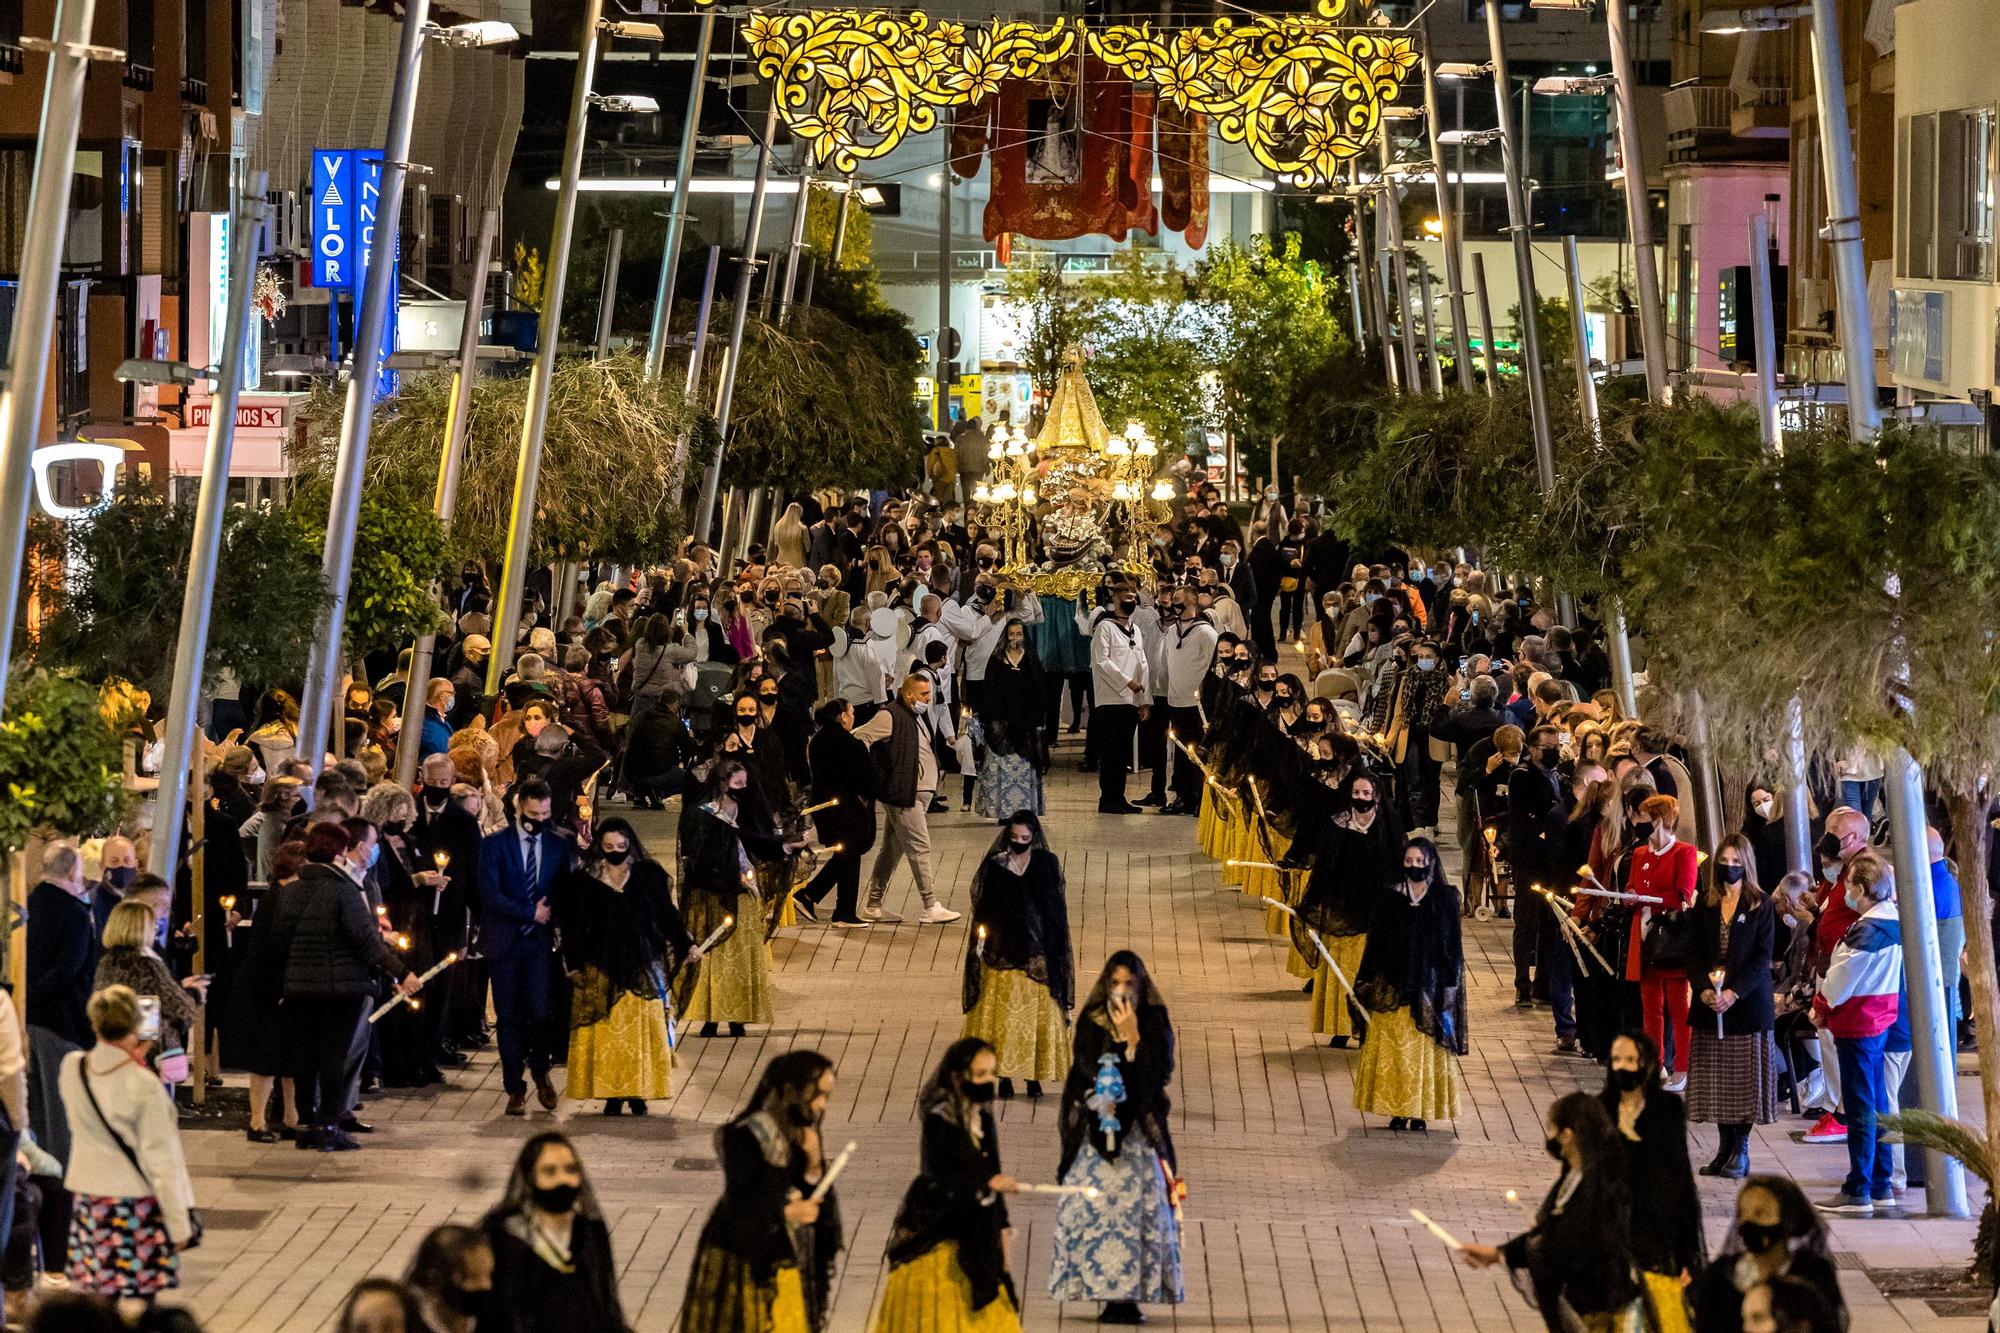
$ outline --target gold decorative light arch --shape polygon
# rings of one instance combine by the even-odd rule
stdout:
[[[908,135],[936,129],[939,109],[973,105],[997,93],[1003,80],[1042,74],[1085,42],[1091,52],[1135,82],[1155,84],[1161,97],[1184,111],[1211,116],[1224,140],[1244,144],[1256,160],[1291,183],[1309,187],[1329,182],[1340,163],[1368,149],[1379,128],[1383,104],[1393,102],[1419,57],[1413,38],[1391,29],[1343,26],[1339,21],[1369,0],[1316,0],[1314,15],[1276,16],[1239,23],[1223,17],[1201,26],[1156,31],[1151,24],[1093,27],[1060,18],[1046,26],[1009,19],[977,24],[932,21],[925,13],[822,9],[751,14],[743,31],[761,76],[772,83],[781,118],[820,164],[845,172],[890,152]]]

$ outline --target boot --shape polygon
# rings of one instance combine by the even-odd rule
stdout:
[[[1700,1175],[1715,1176],[1720,1174],[1724,1163],[1732,1156],[1732,1138],[1733,1126],[1721,1125],[1719,1129],[1717,1146],[1714,1154],[1708,1162],[1698,1169]]]
[[[1717,1173],[1721,1177],[1734,1180],[1746,1177],[1749,1172],[1749,1160],[1748,1143],[1750,1128],[1746,1123],[1725,1127],[1731,1138],[1732,1151]]]
[[[997,1097],[1004,1099],[1012,1098],[1015,1094],[1014,1082],[1009,1078],[1001,1078],[998,1084]]]

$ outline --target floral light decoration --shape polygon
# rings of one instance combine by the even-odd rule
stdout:
[[[287,299],[284,293],[281,281],[275,269],[269,266],[260,266],[256,273],[253,297],[253,305],[259,316],[267,322],[274,322],[287,308]]]
[[[743,33],[762,76],[773,83],[780,116],[794,135],[808,144],[815,162],[843,172],[854,171],[860,160],[878,158],[893,150],[907,135],[936,129],[939,109],[973,104],[997,92],[1004,79],[1030,77],[1069,54],[1075,48],[1078,29],[1062,18],[1045,27],[1022,21],[995,21],[984,26],[932,21],[925,14],[815,10],[751,14]]]

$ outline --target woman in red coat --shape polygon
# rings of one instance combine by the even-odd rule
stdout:
[[[1627,891],[1662,900],[1660,904],[1643,906],[1642,929],[1631,932],[1625,975],[1640,984],[1643,1027],[1664,1054],[1668,1048],[1666,1029],[1670,1018],[1672,1025],[1672,1053],[1666,1090],[1679,1092],[1685,1085],[1691,1039],[1688,1023],[1689,999],[1685,959],[1661,947],[1684,911],[1694,902],[1700,858],[1694,846],[1676,837],[1679,809],[1676,797],[1656,794],[1640,806],[1640,822],[1651,825],[1644,842],[1633,854]]]

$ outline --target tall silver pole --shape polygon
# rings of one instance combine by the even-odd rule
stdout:
[[[337,697],[344,652],[344,620],[385,329],[397,296],[393,286],[403,191],[409,168],[410,144],[430,0],[409,0],[405,8],[381,172],[378,214],[365,282],[355,320],[355,334],[323,554],[323,568],[331,595],[317,626],[301,694],[297,754],[317,771],[324,757],[331,721],[340,714]]]
[[[1841,342],[1844,354],[1850,434],[1856,439],[1869,439],[1879,430],[1880,421],[1858,197],[1837,10],[1832,0],[1811,0],[1814,89],[1829,212],[1825,231],[1834,257]]]
[[[0,685],[8,678],[14,629],[19,613],[33,453],[37,446],[52,349],[61,261],[65,247],[82,96],[89,63],[94,0],[58,0],[22,249],[6,384],[0,395],[0,673]]]
[[[1640,310],[1644,365],[1649,397],[1654,402],[1666,402],[1668,365],[1667,328],[1651,228],[1650,205],[1633,91],[1636,81],[1628,47],[1624,0],[1609,0],[1604,6],[1618,116],[1618,135],[1624,166],[1624,189]]]
[[[1428,19],[1419,19],[1419,31],[1423,47],[1424,105],[1429,154],[1432,162],[1444,255],[1444,273],[1452,318],[1457,380],[1460,389],[1469,393],[1474,387],[1462,257],[1462,219],[1457,208],[1460,195],[1450,187],[1439,140],[1440,118],[1437,87],[1428,35]]]
[[[1485,389],[1490,398],[1497,392],[1497,356],[1489,290],[1486,279],[1482,255],[1475,253],[1472,258],[1476,299],[1480,317],[1484,353]]]
[[[1567,234],[1563,239],[1568,302],[1570,308],[1578,400],[1584,424],[1594,442],[1602,444],[1601,420],[1596,385],[1587,349],[1587,326],[1584,310],[1584,295],[1576,237]],[[1628,630],[1621,602],[1614,598],[1607,598],[1606,641],[1612,669],[1613,686],[1622,712],[1630,719],[1638,716]]]
[[[1485,10],[1506,189],[1509,229],[1516,264],[1521,316],[1519,333],[1523,375],[1528,388],[1540,491],[1547,497],[1555,488],[1553,449],[1537,321],[1538,305],[1534,280],[1530,222],[1522,179],[1522,166],[1515,149],[1515,132],[1499,4],[1487,4]]]
[[[1441,396],[1444,391],[1442,360],[1440,351],[1441,343],[1436,331],[1435,308],[1429,265],[1419,260],[1417,265],[1418,291],[1425,350],[1432,394]]]
[[[1773,304],[1769,219],[1761,210],[1749,218],[1749,244],[1752,290],[1752,309],[1760,438],[1768,451],[1776,452],[1783,444],[1774,366],[1778,355]],[[1785,769],[1782,797],[1787,871],[1810,873],[1812,836],[1807,785],[1802,702],[1795,694],[1786,704]]]
[[[787,247],[787,256],[780,290],[777,321],[781,328],[788,324],[791,310],[796,299],[798,270],[804,245],[804,234],[812,179],[809,160],[801,148],[801,167],[797,180],[797,190]]]
[[[840,196],[841,202],[834,230],[828,265],[830,269],[838,269],[842,262],[849,225],[850,212],[855,198],[854,173],[848,172],[845,179],[845,188]]]
[[[498,693],[515,656],[516,632],[523,602],[548,404],[559,344],[564,292],[594,73],[603,42],[600,27],[604,0],[584,0],[580,43],[557,204],[552,226],[535,365],[532,369],[519,448],[510,522],[492,626],[485,690],[489,697]]]
[[[172,693],[162,745],[154,827],[148,853],[148,870],[171,880],[180,852],[211,616],[213,591],[220,554],[238,401],[249,360],[248,344],[256,335],[250,311],[265,194],[265,172],[255,172],[247,182],[232,215],[224,340],[198,494],[192,542],[177,641]],[[201,800],[204,794],[196,789],[192,799]]]
[[[692,399],[703,374],[720,253],[719,245],[712,245],[708,247],[706,267],[691,350],[685,374],[684,397]],[[685,430],[677,437],[671,475],[682,477],[691,435],[691,431]]]
[[[676,167],[674,195],[663,252],[644,365],[644,378],[655,379],[662,373],[678,266],[686,231],[693,168],[716,18],[715,8],[711,6],[702,11],[692,71],[691,84]]]
[[[468,428],[473,387],[476,379],[478,339],[493,251],[497,241],[498,209],[483,209],[471,282],[467,295],[446,432],[433,511],[447,532],[451,526]],[[397,748],[396,780],[406,788],[415,784],[422,723],[435,651],[435,635],[427,632],[417,638],[406,678],[403,708],[403,737]],[[413,733],[410,729],[413,719],[418,727]]]
[[[938,316],[935,348],[936,378],[934,385],[935,426],[938,431],[948,430],[950,423],[946,369],[950,360],[946,343],[952,320],[950,305],[952,266],[952,172],[948,159],[940,169],[938,247],[937,252]],[[950,157],[948,129],[942,136],[946,142],[946,158]],[[972,496],[960,497],[970,507]]]
[[[752,294],[765,196],[769,178],[772,141],[776,133],[778,109],[775,93],[768,108],[763,133],[759,140],[755,178],[750,201],[726,359],[719,384],[715,413],[717,437],[716,452],[705,471],[692,536],[707,541],[712,531],[721,468],[726,446],[735,381],[740,361],[743,332]]]
[[[601,289],[595,341],[595,357],[601,360],[607,356],[615,311],[615,302],[622,260],[623,227],[612,227],[607,240],[607,250]]]
[[[1367,333],[1364,322],[1359,271],[1354,259],[1350,256],[1347,262],[1347,271],[1352,323],[1356,352],[1365,353],[1367,345]]]
[[[1392,156],[1389,141],[1389,120],[1383,119],[1378,132],[1379,159],[1382,171],[1379,183],[1388,229],[1386,245],[1391,262],[1395,295],[1398,308],[1396,312],[1407,386],[1414,392],[1420,392],[1423,384],[1423,369],[1418,357],[1412,317],[1407,259],[1404,241],[1400,191],[1389,172]]]

